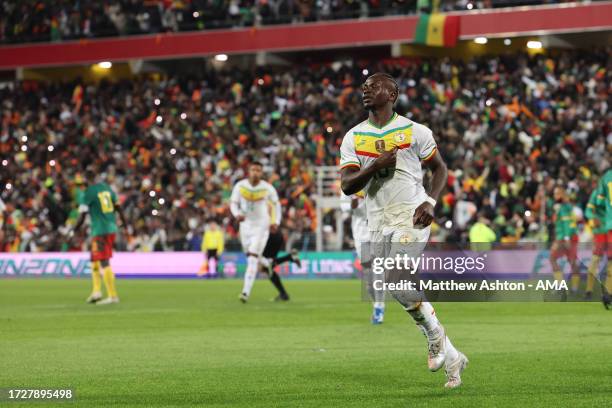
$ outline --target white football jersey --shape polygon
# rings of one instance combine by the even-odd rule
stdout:
[[[415,208],[426,200],[427,194],[423,186],[423,170],[420,162],[430,160],[436,153],[437,147],[430,129],[395,113],[390,121],[382,127],[378,127],[367,120],[359,124],[347,132],[342,141],[340,165],[341,169],[350,166],[361,168],[369,166],[382,152],[398,147],[396,167],[380,170],[368,183],[365,188],[368,225],[370,231],[376,231],[403,221],[397,216]]]
[[[281,220],[281,208],[277,192],[273,186],[267,182],[262,180],[255,186],[251,185],[248,179],[244,179],[235,184],[231,196],[230,209],[235,218],[241,215],[245,217],[244,223],[248,226],[268,226],[271,224],[279,225]]]

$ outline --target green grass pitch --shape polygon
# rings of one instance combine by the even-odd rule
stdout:
[[[608,407],[612,398],[612,312],[606,312],[599,303],[474,303],[436,304],[437,312],[455,344],[471,359],[463,376],[464,384],[459,390],[444,390],[444,372],[430,373],[426,368],[426,341],[397,303],[389,304],[385,322],[381,327],[369,324],[370,304],[361,301],[359,281],[287,281],[287,286],[293,298],[289,304],[272,303],[273,289],[264,279],[257,282],[250,302],[244,306],[236,299],[242,283],[238,280],[212,281],[118,280],[121,305],[97,306],[84,304],[91,283],[84,279],[0,280],[0,387],[52,388],[71,387],[76,391],[76,400],[60,406],[97,407],[129,406],[150,407],[422,407]],[[27,403],[0,403],[6,406],[23,406]],[[60,404],[47,402],[29,405],[48,406]]]

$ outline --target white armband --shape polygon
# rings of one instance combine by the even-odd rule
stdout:
[[[424,201],[430,203],[435,209],[435,207],[437,203],[437,201],[431,197],[429,196],[428,195]]]

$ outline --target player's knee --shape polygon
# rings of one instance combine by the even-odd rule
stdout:
[[[257,273],[259,257],[253,254],[248,253],[250,254],[247,254],[247,272],[252,273]]]
[[[412,311],[418,309],[422,301],[421,294],[415,291],[392,291],[391,294],[402,306],[406,311]]]
[[[109,260],[102,260],[100,263],[103,268],[105,268],[109,266],[110,265]]]

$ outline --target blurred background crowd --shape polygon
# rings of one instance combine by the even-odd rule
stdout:
[[[353,0],[113,0],[109,1],[85,0],[3,0],[0,4],[0,43],[16,43],[40,41],[56,41],[111,36],[172,32],[234,27],[247,27],[271,24],[285,24],[337,19],[357,18],[428,12],[434,9],[442,11],[475,9],[533,4],[561,3],[565,1],[547,0]]]
[[[546,241],[551,223],[553,186],[560,183],[570,192],[579,219],[598,174],[612,165],[612,116],[608,110],[611,92],[610,49],[587,50],[529,56],[525,54],[460,60],[392,59],[370,64],[344,63],[245,70],[203,69],[200,75],[170,76],[156,80],[146,75],[130,81],[102,81],[98,83],[15,81],[0,89],[0,208],[4,207],[0,240],[4,251],[76,250],[84,240],[82,235],[69,244],[59,235],[63,227],[75,220],[85,167],[93,167],[117,192],[130,226],[121,236],[119,248],[131,250],[199,250],[202,231],[208,221],[215,219],[225,230],[229,249],[237,249],[236,226],[229,213],[228,203],[233,183],[246,176],[247,164],[255,158],[264,163],[267,178],[279,192],[284,212],[282,228],[289,246],[305,250],[314,247],[314,232],[317,222],[325,224],[326,240],[334,240],[335,229],[334,212],[326,212],[322,220],[316,219],[314,167],[338,165],[340,143],[345,132],[368,116],[361,106],[360,84],[373,72],[384,71],[396,77],[401,89],[396,111],[432,128],[449,170],[448,185],[439,201],[433,241],[467,242],[470,227],[479,220],[494,231],[497,242]],[[342,247],[351,248],[351,239],[348,233]]]

